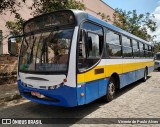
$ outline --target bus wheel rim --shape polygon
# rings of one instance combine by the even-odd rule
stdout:
[[[113,82],[110,82],[109,85],[109,93],[112,97],[114,95],[115,91],[115,86]]]

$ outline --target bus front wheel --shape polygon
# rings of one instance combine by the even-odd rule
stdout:
[[[106,94],[103,98],[106,102],[109,102],[113,100],[114,98],[114,97],[116,90],[116,83],[113,77],[111,77],[108,83],[107,89],[107,93]]]

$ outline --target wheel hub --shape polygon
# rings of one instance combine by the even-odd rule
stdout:
[[[113,82],[112,81],[109,85],[109,93],[112,97],[115,92],[115,86]]]

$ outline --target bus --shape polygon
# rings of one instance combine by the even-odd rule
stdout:
[[[160,71],[160,52],[157,52],[155,55],[155,70],[156,70]]]
[[[141,79],[145,81],[149,73],[153,71],[154,67],[153,52],[153,46],[151,43],[141,39],[117,27],[99,19],[81,10],[60,10],[32,18],[25,22],[23,28],[23,40],[21,46],[19,57],[18,72],[18,87],[21,95],[26,98],[34,102],[51,105],[68,107],[72,107],[87,104],[101,97],[107,102],[111,101],[114,99],[116,91],[136,81]]]

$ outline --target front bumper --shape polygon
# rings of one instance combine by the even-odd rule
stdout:
[[[60,106],[69,107],[73,107],[77,106],[77,95],[76,93],[77,89],[75,88],[70,87],[66,86],[65,85],[60,87],[56,89],[50,90],[38,89],[24,86],[22,82],[20,81],[22,80],[18,80],[18,88],[21,95],[26,98],[32,101],[44,104],[51,105]],[[45,96],[45,98],[39,98],[31,95],[31,91],[39,92],[41,94]]]

